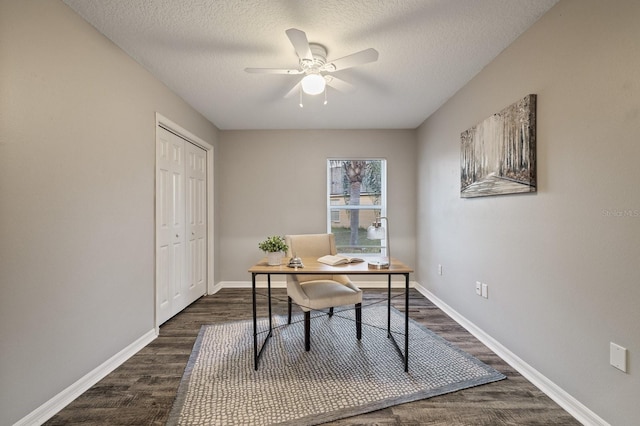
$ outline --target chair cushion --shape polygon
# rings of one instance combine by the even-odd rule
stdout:
[[[305,282],[301,287],[307,297],[305,303],[301,306],[303,310],[314,309],[321,309],[338,306],[354,304],[362,302],[362,291],[354,287],[350,287],[331,280],[318,280]]]

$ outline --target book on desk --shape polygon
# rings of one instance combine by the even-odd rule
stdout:
[[[326,255],[317,259],[318,262],[333,266],[352,263],[357,263],[364,262],[364,259],[359,258],[355,257],[351,257],[342,255]]]

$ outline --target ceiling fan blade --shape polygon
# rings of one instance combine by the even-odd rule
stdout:
[[[371,62],[377,61],[379,55],[377,50],[371,48],[331,61],[324,65],[322,69],[330,72],[344,69]]]
[[[294,28],[291,28],[285,31],[297,54],[300,59],[304,59],[313,60],[313,56],[310,49],[308,40],[305,32]]]
[[[302,71],[294,69],[287,69],[267,68],[244,68],[247,73],[274,74],[283,74],[294,75],[301,74]]]
[[[298,94],[301,89],[301,82],[299,81],[288,93],[284,95],[284,98],[289,98],[297,94]]]
[[[355,91],[357,89],[353,85],[333,76],[326,75],[325,80],[327,85],[341,92],[347,92],[347,93]]]

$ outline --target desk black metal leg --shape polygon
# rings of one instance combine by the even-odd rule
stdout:
[[[269,335],[270,337],[273,328],[272,325],[272,305],[271,300],[272,302],[271,293],[271,275],[269,274],[267,275],[268,287],[268,303],[269,323]]]
[[[271,281],[270,274],[267,274],[268,290],[268,302],[269,324],[269,330],[259,350],[258,345],[257,315],[256,292],[256,277],[257,273],[252,273],[252,286],[253,308],[254,345],[254,369],[257,371],[259,359],[269,339],[272,335],[273,326],[272,323],[272,314],[271,291]]]
[[[405,337],[404,348],[404,353],[398,344],[391,330],[391,273],[388,276],[388,336],[404,362],[404,371],[408,372],[409,337],[409,274],[401,274],[405,276],[405,322],[404,333]]]
[[[391,287],[392,277],[390,273],[388,276],[388,333],[387,338],[391,337]]]
[[[254,353],[254,369],[257,370],[258,368],[258,360],[257,337],[257,316],[256,293],[256,274],[252,272],[252,289],[253,311],[253,321]]]
[[[409,274],[405,274],[405,350],[404,354],[405,368],[405,372],[408,372],[408,366],[409,344]]]

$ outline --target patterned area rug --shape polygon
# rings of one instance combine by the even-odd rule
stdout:
[[[410,319],[409,372],[404,372],[404,364],[386,333],[387,307],[378,305],[363,309],[362,341],[356,341],[353,310],[337,311],[331,319],[325,314],[315,312],[311,321],[311,352],[304,352],[304,328],[301,315],[295,316],[291,325],[286,325],[286,316],[274,316],[274,334],[266,346],[256,372],[253,367],[253,329],[252,320],[202,326],[181,382],[167,425],[313,425],[368,412],[403,403],[431,397],[504,379],[505,376]],[[404,315],[394,309],[392,313],[392,327],[394,334],[404,330]],[[259,330],[265,330],[269,325],[266,319],[259,321]],[[396,341],[403,342],[405,337],[397,334]]]

